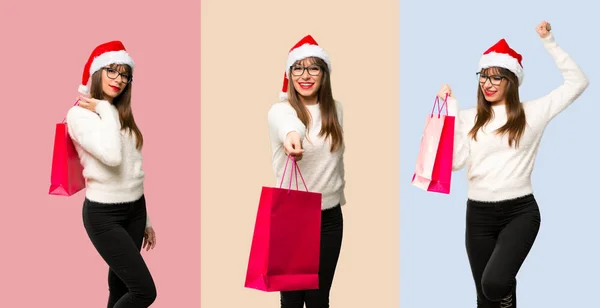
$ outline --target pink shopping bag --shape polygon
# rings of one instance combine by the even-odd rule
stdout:
[[[281,188],[290,158],[289,155],[279,188],[269,187],[263,187],[260,198],[245,280],[245,287],[268,292],[319,289],[319,270],[322,194],[309,191],[300,172],[306,191],[298,190],[298,166],[294,158],[291,170],[289,188]],[[291,189],[292,176],[295,172],[296,178],[296,190]]]
[[[447,97],[441,106],[438,97],[436,97],[431,114],[427,117],[415,170],[412,180],[413,185],[427,191],[449,194],[451,185],[452,167],[454,140],[455,117],[448,115]],[[439,106],[437,116],[434,116],[435,106]],[[446,109],[446,115],[442,115],[441,112],[445,105]]]
[[[83,189],[85,186],[85,180],[83,176],[83,166],[81,165],[79,156],[69,135],[67,125],[64,120],[56,125],[51,175],[51,182],[49,190],[49,195],[71,196]]]

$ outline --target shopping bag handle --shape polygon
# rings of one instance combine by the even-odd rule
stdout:
[[[449,95],[446,92],[446,96],[443,104],[440,104],[439,100],[439,96],[436,95],[435,99],[431,113],[431,117],[433,117],[436,104],[438,107],[438,117],[439,119],[441,114],[442,108],[443,110],[445,105],[446,109],[446,116],[448,116],[448,109],[447,100]]]
[[[282,188],[283,180],[284,180],[290,158],[291,158],[293,162],[292,165],[292,170],[290,174],[290,180],[288,189],[288,193],[291,190],[292,178],[295,173],[296,179],[296,190],[298,190],[299,189],[298,184],[298,174],[300,174],[300,176],[306,191],[308,192],[308,188],[307,187],[304,179],[301,172],[300,171],[296,160],[294,156],[288,155],[282,176],[279,189],[280,188]]]
[[[79,101],[79,100],[78,98],[73,106],[77,105]],[[66,115],[65,117],[62,121],[61,123],[65,123],[66,119]]]

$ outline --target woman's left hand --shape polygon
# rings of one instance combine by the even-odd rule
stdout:
[[[142,249],[146,248],[146,252],[147,251],[151,249],[154,249],[156,245],[156,235],[154,229],[151,227],[147,227],[145,230],[143,244]]]
[[[536,27],[536,31],[541,38],[545,38],[549,35],[551,28],[550,24],[548,23],[549,22],[543,21]]]

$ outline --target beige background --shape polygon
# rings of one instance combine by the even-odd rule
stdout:
[[[345,228],[341,255],[331,295],[332,308],[375,307],[399,307],[399,1],[232,1],[202,1],[201,72],[202,135],[201,189],[201,302],[203,308],[248,307],[279,307],[279,295],[244,288],[245,273],[261,187],[274,185],[266,112],[277,100],[288,50],[306,34],[311,34],[330,55],[332,62],[332,84],[334,97],[344,105],[346,147],[347,204],[344,208]]]

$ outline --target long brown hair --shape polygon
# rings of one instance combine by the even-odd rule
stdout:
[[[311,64],[317,65],[321,68],[322,76],[318,96],[318,100],[320,107],[322,123],[321,130],[318,136],[321,137],[330,138],[331,144],[330,151],[333,152],[341,148],[343,141],[343,130],[338,120],[336,104],[333,97],[330,78],[330,73],[326,62],[319,58],[313,57],[307,58]],[[307,128],[308,133],[311,119],[309,111],[300,100],[299,95],[295,89],[292,80],[288,84],[288,99],[291,106],[296,110],[298,117]],[[291,79],[291,68],[289,68],[288,75]],[[301,63],[303,61],[297,61],[295,64]]]
[[[128,83],[121,94],[113,99],[113,105],[117,108],[122,129],[128,129],[130,133],[134,133],[136,140],[136,147],[139,151],[143,145],[143,136],[134,119],[131,106],[131,90],[132,84]],[[95,72],[92,76],[90,92],[91,97],[97,99],[104,99],[104,93],[102,87],[102,69]],[[125,72],[131,76],[131,68],[127,65],[110,65],[110,67],[121,72]]]
[[[511,148],[514,144],[517,149],[519,146],[520,140],[526,128],[526,116],[520,100],[518,88],[519,83],[516,75],[507,69],[499,67],[493,67],[484,69],[480,73],[491,74],[498,74],[505,77],[507,84],[505,92],[506,96],[506,106],[507,120],[505,124],[496,130],[496,134],[501,135],[508,134],[508,143]],[[490,103],[486,100],[481,88],[480,84],[478,84],[477,97],[477,113],[474,125],[469,134],[476,142],[479,129],[486,125],[493,118],[493,110]]]

